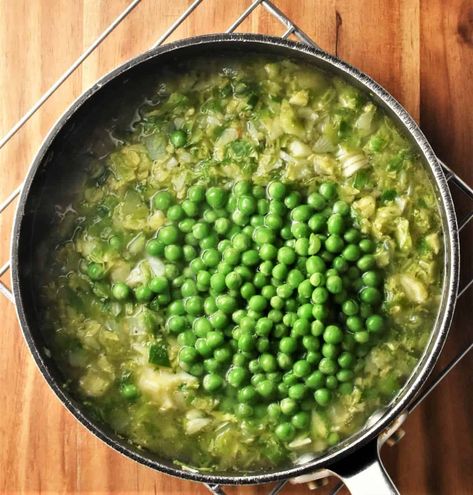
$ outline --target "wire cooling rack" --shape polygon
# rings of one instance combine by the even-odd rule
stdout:
[[[59,78],[0,140],[0,150],[15,136],[30,119],[69,77],[143,0],[133,0]],[[252,0],[248,6],[230,25],[226,32],[230,33],[235,31],[257,8],[263,8],[280,23],[283,30],[280,34],[281,38],[295,37],[301,42],[316,48],[320,47],[276,6],[269,0]],[[467,211],[458,220],[458,228],[460,233],[468,226],[473,227],[473,189],[445,164],[441,163],[455,203],[467,204]],[[468,353],[473,347],[473,341],[462,351],[442,370],[437,374],[408,407],[407,413],[412,412]],[[194,0],[183,12],[166,30],[151,47],[161,46],[188,18],[201,4],[205,4],[205,0]],[[7,196],[0,204],[0,215],[20,195],[24,182]],[[0,279],[0,293],[13,303],[14,299],[12,292],[5,282]],[[267,495],[278,495],[289,481],[283,480],[271,488]],[[224,490],[218,485],[205,484],[209,491],[215,495],[225,495]],[[458,290],[457,301],[473,284],[473,276]],[[0,278],[10,271],[10,261],[6,261],[0,269]],[[339,483],[331,490],[331,495],[335,495],[339,492],[343,485]]]

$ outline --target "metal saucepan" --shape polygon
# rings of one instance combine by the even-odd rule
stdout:
[[[431,372],[446,339],[454,308],[457,288],[459,251],[455,211],[443,172],[428,142],[412,118],[392,96],[361,71],[318,49],[278,38],[246,34],[220,34],[187,39],[152,50],[126,63],[103,78],[77,100],[58,121],[39,150],[26,179],[17,210],[12,243],[12,279],[15,303],[23,333],[41,373],[58,397],[74,416],[93,433],[117,451],[145,465],[168,474],[210,484],[254,484],[301,476],[324,469],[340,477],[353,493],[382,495],[397,492],[379,461],[379,436],[391,424],[402,415]],[[73,192],[79,189],[81,167],[104,128],[120,121],[129,122],[132,115],[130,111],[142,100],[146,90],[162,69],[179,61],[198,56],[228,53],[256,53],[281,56],[305,62],[344,79],[372,95],[372,99],[400,126],[422,158],[436,191],[444,234],[444,270],[443,291],[438,315],[428,344],[414,371],[402,389],[386,408],[376,413],[360,431],[332,448],[319,457],[304,464],[255,473],[193,472],[185,470],[157,455],[135,447],[116,435],[106,426],[92,419],[77,400],[63,386],[64,379],[47,350],[38,316],[40,305],[37,294],[38,270],[44,263],[40,247],[51,231],[55,204],[68,205]]]

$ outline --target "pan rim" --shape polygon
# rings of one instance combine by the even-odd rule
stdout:
[[[358,69],[319,49],[281,38],[254,34],[218,34],[192,37],[152,49],[121,65],[107,74],[77,98],[52,127],[42,144],[32,163],[23,186],[16,210],[11,247],[12,284],[16,310],[22,332],[35,361],[46,381],[66,408],[91,432],[111,447],[127,457],[156,470],[185,479],[207,483],[238,484],[252,484],[269,482],[301,475],[339,461],[376,438],[382,430],[404,411],[431,372],[446,339],[454,311],[458,284],[459,245],[455,211],[447,183],[440,165],[426,138],[410,115],[384,88]],[[149,60],[164,54],[195,46],[208,47],[222,43],[237,48],[238,44],[272,45],[286,51],[288,56],[303,53],[317,60],[323,60],[356,80],[377,97],[395,114],[405,130],[414,140],[430,169],[440,196],[438,203],[443,221],[445,268],[442,300],[429,344],[403,387],[399,400],[372,426],[353,435],[351,441],[343,448],[329,452],[305,464],[278,470],[232,475],[196,472],[169,466],[139,453],[113,439],[79,409],[49,371],[42,354],[36,346],[29,326],[23,301],[18,254],[22,221],[32,183],[51,145],[65,125],[82,105],[86,101],[118,76]]]

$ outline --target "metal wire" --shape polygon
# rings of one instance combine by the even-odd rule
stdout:
[[[165,40],[169,38],[172,34],[189,16],[202,2],[204,0],[195,0],[181,15],[163,34],[158,40],[152,47],[153,48],[161,45]]]
[[[39,109],[55,92],[82,63],[114,30],[142,0],[133,0],[128,6],[102,33],[89,47],[60,77],[39,99],[30,109],[7,133],[0,141],[0,149],[2,149],[5,145],[26,123]]]
[[[142,0],[134,0],[65,72],[33,106],[7,133],[0,141],[0,150],[13,137],[75,70],[130,13]],[[254,0],[230,26],[226,32],[232,32],[244,22],[258,6],[262,6],[287,29],[281,37],[286,38],[293,34],[302,42],[315,48],[320,49],[318,45],[269,0]],[[437,376],[429,386],[411,405],[409,412],[413,411],[466,355],[473,347],[473,342],[449,363]],[[152,47],[157,47],[167,40],[204,0],[195,0],[158,39]],[[460,190],[473,202],[473,189],[466,184],[460,177],[441,161],[448,183]],[[6,209],[21,192],[22,184],[12,192],[0,205],[0,214]],[[225,495],[224,490],[217,484],[204,484],[210,492],[216,495]],[[268,495],[278,495],[287,484],[287,480],[281,480],[271,491]],[[0,281],[0,292],[13,302],[13,294],[4,283]],[[460,223],[460,231],[473,220],[473,211],[467,214]],[[457,298],[461,297],[473,284],[472,278],[458,294]],[[10,268],[10,263],[6,262],[0,269],[0,276],[4,275]],[[339,482],[334,488],[330,495],[336,495],[344,485]]]
[[[413,401],[408,408],[409,415],[423,400],[427,398],[430,394],[443,380],[461,361],[465,357],[466,357],[471,350],[473,350],[473,341],[467,348],[462,351],[437,375],[433,381],[426,389],[422,391],[422,394]]]
[[[236,20],[227,30],[228,31],[225,32],[230,33],[234,32],[236,28],[240,26],[240,25],[256,8],[257,7],[262,3],[262,0],[255,0]]]

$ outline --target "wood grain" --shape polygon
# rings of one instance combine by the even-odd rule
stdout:
[[[473,184],[473,115],[473,2],[465,0],[297,0],[276,0],[276,4],[324,48],[366,71],[397,97],[419,122],[437,153],[468,181]],[[0,298],[0,377],[0,493],[107,493],[206,494],[204,487],[156,473],[121,456],[93,437],[66,411],[52,393],[33,363],[20,332],[13,307]],[[0,0],[0,135],[4,134],[129,2],[123,0]],[[472,361],[471,357],[465,360],[406,422],[406,437],[397,445],[382,452],[386,465],[402,494],[467,494],[473,492]],[[63,86],[46,105],[0,153],[0,202],[19,183],[46,132],[68,104],[103,74],[149,47],[191,2],[185,0],[143,0],[139,6]],[[249,4],[249,0],[205,0],[189,19],[170,39],[225,30]],[[459,304],[455,324],[441,360],[443,364],[473,338],[471,319],[472,290]],[[281,35],[286,29],[259,7],[240,27],[240,31],[262,32]],[[13,207],[0,217],[0,266],[8,257],[10,229]],[[471,249],[473,239],[471,229],[463,236],[464,272],[472,274]],[[267,494],[267,487],[229,488],[229,494]],[[306,487],[289,487],[283,493],[299,494],[310,493]],[[457,198],[461,209],[467,207],[461,198]]]

